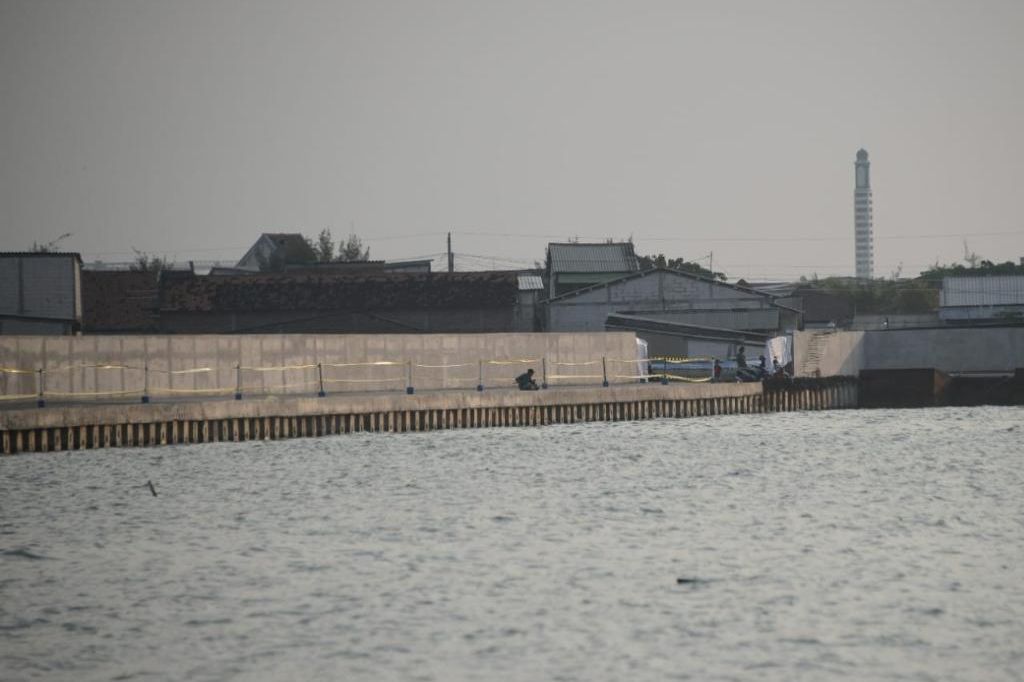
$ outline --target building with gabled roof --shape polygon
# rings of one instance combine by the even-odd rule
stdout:
[[[575,290],[615,279],[623,275],[639,271],[640,267],[632,242],[580,243],[549,243],[547,254],[547,272],[549,284],[549,298],[554,298]]]
[[[547,332],[604,331],[613,315],[618,328],[636,322],[631,329],[641,335],[655,326],[673,327],[679,329],[711,329],[732,339],[757,338],[799,328],[800,314],[798,310],[779,304],[773,296],[748,288],[670,268],[651,268],[561,295],[547,301]],[[681,343],[674,351],[684,355],[688,348]]]
[[[948,276],[943,278],[940,299],[939,316],[944,322],[956,324],[1003,323],[1024,321],[1024,275],[986,275],[984,276]]]
[[[289,265],[308,264],[316,262],[317,258],[315,253],[303,235],[296,233],[263,233],[238,262],[236,268],[252,271],[270,270],[280,270]]]

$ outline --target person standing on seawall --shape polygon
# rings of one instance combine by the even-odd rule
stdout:
[[[713,381],[716,382],[720,381],[721,378],[722,368],[719,360],[717,358],[714,360],[713,373]]]

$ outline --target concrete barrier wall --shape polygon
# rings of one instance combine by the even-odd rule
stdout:
[[[855,375],[862,369],[899,369],[932,368],[949,373],[994,372],[1011,372],[1024,366],[1024,327],[1003,327],[999,328],[901,329],[824,333],[807,331],[794,333],[794,348],[797,368],[802,366],[802,360],[810,354],[817,355],[816,364],[822,376]]]
[[[920,367],[931,367],[947,373],[974,372],[1012,372],[1019,367],[1024,367],[1024,326],[995,328],[923,329],[913,330],[894,330],[866,333],[864,340],[865,369],[896,369]]]
[[[330,393],[375,390],[405,390],[411,361],[413,384],[417,389],[458,388],[473,390],[478,383],[479,361],[484,361],[484,386],[511,386],[514,377],[530,366],[541,376],[542,358],[546,358],[551,385],[601,382],[603,356],[616,361],[636,358],[635,335],[631,332],[602,332],[598,333],[558,333],[347,335],[197,335],[52,337],[48,336],[0,336],[0,367],[30,370],[28,374],[0,373],[0,397],[35,394],[38,380],[34,370],[45,368],[45,390],[50,399],[137,395],[145,389],[155,397],[188,397],[233,393],[240,373],[243,393],[315,393],[319,386],[318,362],[322,367],[325,390]],[[609,382],[626,384],[636,372],[636,363],[608,362]],[[397,363],[367,366],[361,363]]]
[[[364,394],[334,394],[323,397],[284,396],[253,400],[217,400],[117,405],[64,405],[45,409],[27,408],[0,411],[0,451],[4,454],[74,450],[107,447],[127,447],[318,436],[358,432],[398,432],[443,429],[524,426],[601,421],[629,421],[660,418],[704,417],[713,415],[853,408],[857,403],[857,380],[843,378],[801,380],[762,386],[757,383],[654,384],[637,383],[596,387],[590,386],[525,392],[507,388],[487,391],[442,391],[410,395],[400,392]]]

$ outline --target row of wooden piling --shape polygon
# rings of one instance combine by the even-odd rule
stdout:
[[[368,432],[412,432],[469,428],[511,427],[603,421],[624,421],[804,410],[818,410],[854,407],[856,403],[856,387],[852,382],[791,390],[765,391],[745,395],[683,399],[651,399],[573,404],[521,405],[375,411],[352,413],[241,417],[214,419],[175,419],[137,423],[96,424],[3,430],[0,435],[4,455],[23,452],[65,451],[113,447],[148,447],[160,445],[282,439]]]

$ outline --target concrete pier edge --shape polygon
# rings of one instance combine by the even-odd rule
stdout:
[[[789,386],[772,387],[758,383],[648,384],[619,384],[606,387],[551,388],[545,391],[453,391],[409,394],[404,392],[371,395],[285,396],[254,400],[233,400],[135,404],[73,405],[0,411],[0,442],[3,454],[112,447],[144,447],[173,444],[291,438],[361,432],[403,432],[441,429],[534,426],[558,423],[631,420],[787,411],[855,408],[857,404],[857,379],[845,377],[803,381]]]

